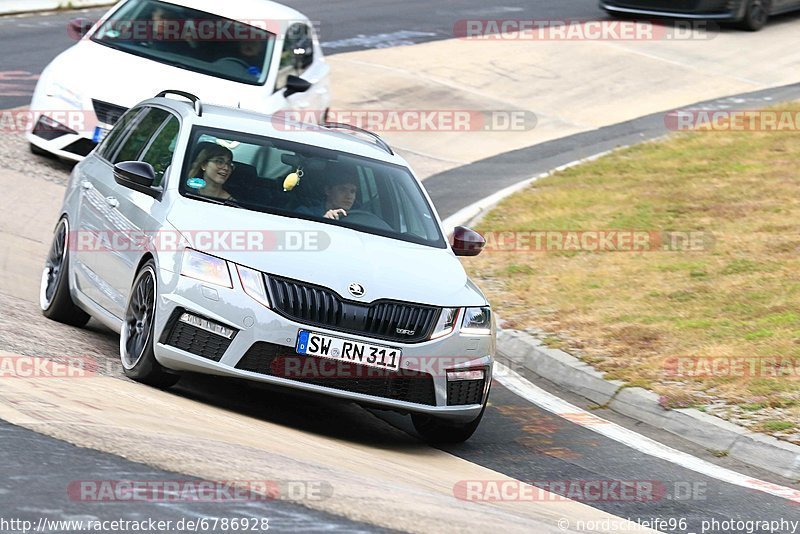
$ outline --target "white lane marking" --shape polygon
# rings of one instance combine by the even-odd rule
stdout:
[[[396,46],[412,45],[417,43],[410,39],[421,37],[429,37],[436,36],[436,33],[404,30],[394,32],[372,35],[368,35],[360,34],[354,37],[345,39],[324,42],[320,43],[323,48],[331,49],[351,47],[376,48],[386,48]]]
[[[696,472],[722,481],[789,500],[800,504],[800,490],[787,487],[753,478],[716,465],[665,445],[592,414],[536,386],[514,371],[501,364],[494,362],[498,372],[493,377],[509,390],[532,403],[572,422],[641,452],[676,464]]]

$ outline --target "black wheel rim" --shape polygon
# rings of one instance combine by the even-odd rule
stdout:
[[[47,310],[52,303],[60,281],[61,276],[63,276],[66,257],[67,245],[67,223],[63,219],[57,226],[50,249],[47,256],[42,274],[42,278],[40,292],[40,302],[42,309]]]
[[[133,287],[126,313],[121,340],[122,364],[129,369],[134,367],[142,357],[146,349],[149,339],[155,313],[155,280],[152,271],[148,268],[141,273]]]

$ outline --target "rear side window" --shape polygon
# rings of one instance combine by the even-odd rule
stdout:
[[[171,115],[166,111],[154,108],[148,108],[145,113],[146,113],[130,131],[129,135],[122,143],[119,150],[110,162],[114,163],[136,160],[167,118]]]

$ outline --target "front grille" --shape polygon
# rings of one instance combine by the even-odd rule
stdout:
[[[447,389],[447,402],[448,406],[461,405],[477,404],[481,403],[485,382],[482,378],[481,380],[465,380],[448,382]]]
[[[113,126],[127,110],[127,108],[113,104],[93,99],[92,101],[97,118],[102,123]]]
[[[82,156],[87,156],[97,145],[94,141],[85,138],[81,138],[66,146],[63,150],[69,152]]]
[[[381,301],[370,304],[363,304],[342,299],[332,290],[270,275],[267,277],[275,310],[286,317],[305,324],[316,325],[343,332],[359,334],[375,338],[410,343],[419,342],[428,339],[438,317],[439,309],[429,306],[391,301]]]
[[[178,321],[174,321],[174,324],[166,341],[167,344],[216,362],[219,362],[225,352],[230,345],[232,340],[197,327]]]
[[[290,347],[263,342],[256,342],[236,365],[237,369],[288,379],[329,388],[390,399],[433,406],[436,404],[433,380],[432,375],[416,371],[392,371],[377,369],[356,364],[298,354]]]

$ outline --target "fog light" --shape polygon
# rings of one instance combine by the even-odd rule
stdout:
[[[53,140],[67,134],[77,134],[78,132],[43,114],[39,116],[39,117],[33,129],[32,133],[37,136],[47,140]]]
[[[485,377],[485,372],[482,368],[477,370],[451,371],[446,371],[447,381],[455,381],[478,380],[483,380]]]
[[[235,333],[233,329],[224,326],[210,320],[188,313],[183,313],[180,318],[179,321],[201,329],[228,339],[232,339]]]

